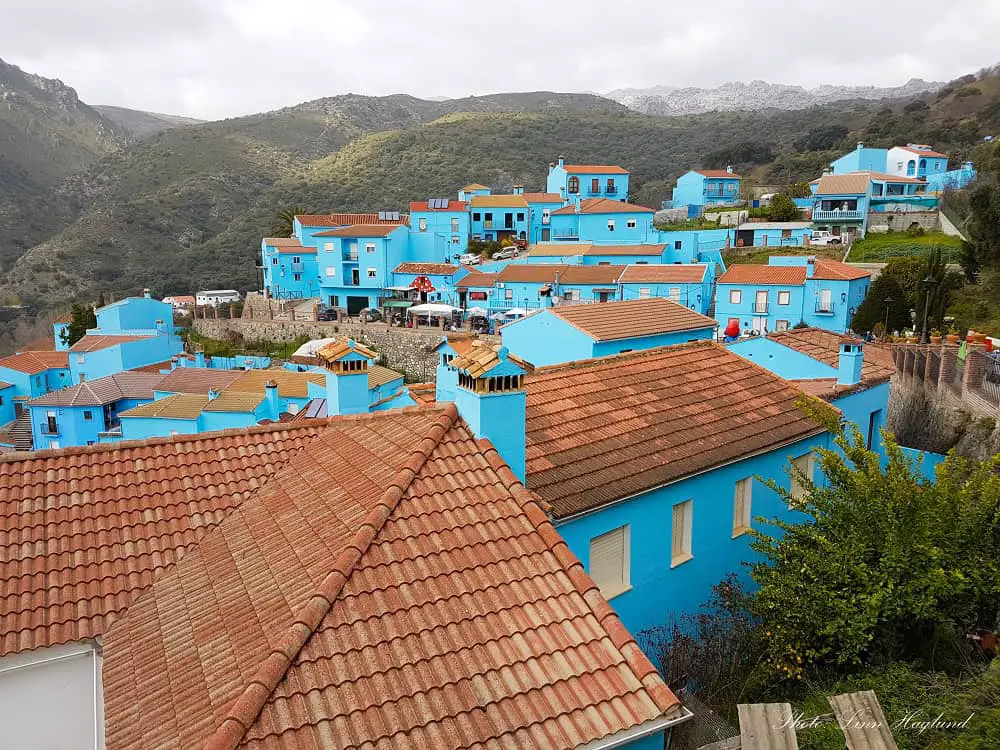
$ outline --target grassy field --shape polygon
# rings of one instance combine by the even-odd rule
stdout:
[[[854,243],[848,261],[853,262],[884,262],[891,258],[924,255],[934,248],[940,248],[943,256],[947,262],[957,262],[962,243],[961,239],[935,232],[917,236],[910,236],[903,232],[880,234],[869,233],[865,238]]]
[[[833,246],[795,247],[782,248],[778,247],[756,250],[750,253],[740,254],[733,250],[723,252],[723,259],[727,266],[734,264],[768,264],[768,258],[772,256],[811,256],[840,261],[843,255],[843,246]]]

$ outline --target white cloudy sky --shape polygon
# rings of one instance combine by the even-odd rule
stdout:
[[[456,96],[518,90],[606,91],[618,87],[655,85],[714,86],[728,81],[756,79],[813,86],[824,83],[895,85],[914,77],[943,81],[1000,62],[1000,0],[940,0],[816,2],[797,0],[563,0],[506,0],[502,3],[431,0],[0,0],[0,58],[42,75],[59,78],[76,88],[85,101],[207,118],[246,114],[346,92],[377,95],[401,92],[422,96]]]

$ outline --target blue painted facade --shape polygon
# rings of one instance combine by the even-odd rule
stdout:
[[[232,429],[244,429],[255,425],[265,419],[276,419],[275,406],[275,396],[268,394],[262,396],[259,404],[253,407],[234,408],[224,411],[211,406],[211,395],[205,398],[206,404],[196,416],[190,417],[142,416],[127,412],[120,413],[121,434],[109,440],[134,440],[185,434],[194,434]],[[183,398],[187,399],[200,397],[187,394],[165,396],[169,399]]]
[[[759,559],[749,545],[749,534],[743,533],[734,536],[734,508],[736,484],[739,480],[760,476],[773,478],[788,488],[790,480],[786,472],[790,458],[799,457],[831,444],[830,434],[822,434],[679,481],[578,517],[556,522],[557,529],[589,572],[590,540],[623,526],[627,527],[628,571],[629,586],[624,592],[612,598],[610,603],[632,634],[670,622],[673,617],[697,612],[710,597],[713,587],[732,572],[745,583],[750,583],[745,564]],[[671,543],[674,504],[692,500],[691,558],[672,567]],[[752,478],[751,515],[794,521],[797,515],[774,491]],[[759,521],[753,520],[753,526],[759,529]]]
[[[12,385],[15,399],[26,399],[40,396],[53,390],[57,390],[72,384],[68,367],[52,367],[36,372],[28,372],[4,365],[0,359],[0,381]]]
[[[316,297],[319,293],[320,281],[316,247],[285,244],[282,240],[265,238],[262,242],[261,253],[264,285],[272,297],[279,299],[290,299]]]
[[[471,233],[471,215],[468,202],[451,200],[445,208],[429,208],[429,201],[416,201],[410,203],[410,240],[417,254],[426,257],[446,257],[466,253]]]
[[[830,163],[834,174],[842,174],[867,171],[876,172],[886,172],[888,149],[865,147],[863,143],[859,142],[856,148]]]
[[[120,423],[117,415],[150,400],[130,399],[121,399],[101,405],[66,406],[27,405],[31,416],[33,443],[35,450],[91,445],[108,441],[100,435],[116,428]]]
[[[436,262],[447,262],[445,257],[415,257],[410,253],[409,230],[406,226],[387,227],[384,234],[378,233],[380,228],[357,226],[316,235],[318,245],[317,262],[321,285],[321,298],[323,303],[329,306],[348,309],[352,314],[365,307],[378,307],[383,288],[392,285],[391,272],[402,262],[409,260]]]
[[[172,305],[150,298],[148,290],[143,297],[130,297],[105,306],[95,311],[97,323],[96,332],[106,335],[130,335],[137,331],[147,331],[168,334],[174,334],[173,313]]]
[[[561,155],[556,163],[550,165],[546,183],[546,192],[559,195],[562,199],[574,203],[589,198],[604,198],[612,200],[627,201],[629,194],[629,172],[619,167],[603,165],[569,165]]]
[[[529,209],[529,231],[528,242],[533,245],[539,243],[552,241],[551,220],[551,214],[565,205],[565,201],[556,193],[524,193]]]
[[[471,228],[472,238],[485,241],[501,241],[506,239],[527,241],[529,228],[529,206],[523,195],[496,195],[473,197],[471,201]]]
[[[16,390],[14,385],[9,383],[0,382],[0,425],[5,425],[17,418],[14,405],[15,401]]]
[[[748,223],[740,225],[735,232],[735,246],[772,247],[803,247],[807,245],[812,232],[812,225],[808,222],[763,222],[761,223]]]
[[[714,336],[715,325],[687,330],[644,336],[600,341],[564,320],[554,310],[546,309],[505,325],[500,330],[503,343],[512,353],[536,366],[552,365],[573,361],[665,346],[696,340],[711,340]],[[613,315],[614,311],[609,307],[608,314]]]
[[[597,201],[587,200],[579,204],[579,211],[575,204],[555,211],[551,216],[552,241],[583,242],[599,244],[659,244],[659,233],[654,228],[652,222],[655,211],[651,208],[626,204],[626,209]]]
[[[679,177],[672,193],[672,206],[678,208],[686,206],[704,207],[720,205],[730,205],[738,203],[740,199],[740,177],[729,168],[725,170],[691,170]]]
[[[392,272],[391,287],[410,287],[418,277],[424,277],[434,286],[434,292],[418,293],[419,303],[427,302],[440,303],[458,306],[459,300],[456,285],[459,280],[468,274],[468,268],[464,266],[456,266],[454,274],[443,274],[425,273],[427,274]]]
[[[976,179],[976,171],[973,166],[972,162],[965,162],[961,167],[955,170],[947,171],[941,174],[933,174],[927,176],[927,191],[936,193],[946,190],[957,190],[965,188]]]
[[[100,378],[120,372],[169,360],[183,351],[183,343],[179,336],[170,334],[148,336],[89,351],[69,350],[69,361],[70,377],[72,384]],[[107,333],[103,330],[92,335],[99,335]],[[137,332],[130,332],[124,335],[137,335]]]

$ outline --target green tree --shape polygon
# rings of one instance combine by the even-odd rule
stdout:
[[[809,183],[805,181],[799,181],[789,186],[787,192],[790,197],[795,198],[805,198],[810,197],[811,191]]]
[[[862,334],[873,330],[876,323],[881,322],[889,332],[908,328],[910,324],[909,306],[906,295],[894,275],[882,273],[872,282],[868,292],[851,321],[851,330]]]
[[[308,214],[307,210],[301,206],[297,205],[283,209],[278,213],[270,228],[270,236],[276,237],[291,237],[294,232],[294,216]]]
[[[782,192],[775,195],[771,200],[768,210],[768,217],[773,221],[791,221],[800,217],[800,211],[790,196],[786,193]]]
[[[818,668],[842,669],[903,658],[923,649],[943,630],[953,633],[981,624],[995,625],[1000,597],[1000,540],[996,531],[1000,504],[1000,456],[978,465],[952,454],[936,468],[936,481],[928,481],[887,434],[884,438],[888,461],[883,468],[880,455],[866,449],[863,437],[855,428],[849,436],[837,435],[837,450],[818,450],[824,483],[816,485],[792,468],[807,495],[797,500],[771,480],[767,482],[786,502],[797,505],[802,516],[793,522],[773,520],[767,523],[775,532],[753,531],[752,547],[762,556],[750,569],[758,588],[747,604],[760,621],[768,638],[765,662],[772,673],[782,678],[799,678]]]
[[[73,303],[71,310],[71,319],[61,336],[63,343],[68,346],[72,346],[83,337],[88,329],[96,328],[97,324],[94,308],[87,304],[79,304]]]

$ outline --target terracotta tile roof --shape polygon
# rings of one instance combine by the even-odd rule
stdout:
[[[666,244],[613,245],[600,245],[596,244],[591,246],[585,254],[589,256],[599,256],[603,255],[612,256],[661,256],[667,248]]]
[[[169,370],[172,364],[171,360],[166,360],[166,361],[155,363],[134,368],[130,371],[134,372],[157,373],[162,375],[162,371]]]
[[[434,351],[437,351],[447,344],[460,356],[467,354],[473,347],[483,343],[488,343],[479,338],[478,334],[470,333],[460,333],[449,333],[434,347]]]
[[[222,391],[215,399],[209,400],[202,410],[206,412],[253,413],[263,402],[265,398],[264,394],[259,392],[253,393],[233,390]]]
[[[717,325],[716,321],[668,299],[660,298],[646,299],[586,305],[558,306],[551,308],[552,313],[597,341],[609,341],[674,332],[713,328]]]
[[[201,394],[173,394],[152,402],[134,407],[120,414],[120,418],[153,418],[193,420],[197,419],[209,402],[208,396]]]
[[[379,356],[376,352],[353,340],[345,337],[341,337],[317,351],[317,355],[323,362],[330,363],[340,360],[345,356],[352,353],[357,353],[370,360],[375,360]]]
[[[541,283],[554,281],[557,273],[563,272],[570,266],[559,264],[534,264],[512,263],[504,267],[496,276],[496,282],[510,282]]]
[[[335,419],[256,495],[247,499],[158,580],[105,635],[103,676],[108,749],[169,748],[389,748],[578,747],[664,717],[679,718],[683,711],[529,493],[523,489],[489,443],[475,440],[450,406]]]
[[[404,376],[403,374],[386,367],[379,365],[370,365],[368,369],[368,388],[371,389],[399,380],[403,380]]]
[[[187,295],[175,295],[171,297],[172,301],[177,304],[188,305],[196,305],[196,300],[195,296]]]
[[[305,255],[318,254],[318,248],[314,246],[300,246],[296,247],[292,246],[284,246],[276,248],[277,254]]]
[[[489,187],[481,184],[475,183],[467,185],[461,189],[462,191],[479,190],[489,190]]]
[[[0,656],[99,636],[166,569],[231,510],[282,468],[303,443],[315,437],[325,424],[311,423],[225,432],[4,456],[0,457],[0,515],[4,520],[0,535]]]
[[[125,371],[45,394],[28,402],[32,406],[95,406],[108,404],[124,399],[152,400],[154,389],[163,378],[161,374]]]
[[[482,208],[527,208],[528,204],[523,195],[513,195],[508,194],[502,195],[471,196],[471,205],[473,209]]]
[[[708,267],[704,264],[648,264],[640,265],[634,264],[628,266],[620,279],[620,283],[699,283],[704,282]]]
[[[781,266],[746,264],[732,264],[723,275],[718,278],[717,283],[722,284],[747,284],[791,286],[804,284],[806,277],[806,266]]]
[[[456,288],[481,287],[492,287],[496,281],[497,274],[493,273],[485,273],[474,269],[470,269],[468,274],[464,276],[455,284]]]
[[[866,270],[837,261],[818,258],[814,260],[814,272],[812,278],[820,280],[856,280],[871,277],[871,272]]]
[[[232,371],[208,368],[178,367],[162,378],[156,389],[163,392],[207,394],[210,389],[220,390],[230,385],[240,378],[244,373],[240,371]]]
[[[840,344],[844,342],[859,343],[860,339],[817,328],[802,328],[768,334],[768,338],[836,369],[839,363]],[[862,382],[867,385],[886,380],[896,371],[890,352],[875,344],[865,344],[862,371]]]
[[[552,212],[552,215],[591,214],[624,213],[636,214],[641,213],[655,213],[655,209],[625,202],[602,198],[588,198],[580,201],[579,211],[571,204]]]
[[[501,354],[515,364],[526,370],[530,369],[534,366],[498,345],[492,345],[480,340],[475,340],[464,352],[460,352],[451,362],[451,366],[458,370],[466,372],[474,378],[478,378],[492,371],[502,360]]]
[[[869,172],[849,173],[838,175],[824,175],[820,178],[815,195],[862,195],[868,192],[871,177]]]
[[[574,174],[629,174],[629,171],[619,166],[607,165],[571,165],[567,164],[562,167],[567,173]]]
[[[13,384],[8,383],[1,381],[0,382],[0,390],[2,390],[8,388],[14,387]]]
[[[934,158],[949,158],[946,154],[930,150],[929,147],[925,149],[913,147],[915,145],[899,146],[898,148],[923,156]]]
[[[449,199],[446,207],[442,208],[430,208],[429,201],[411,201],[409,207],[410,213],[423,212],[464,212],[468,210],[469,204],[465,201],[453,200]]]
[[[420,383],[418,384],[409,384],[407,387],[411,397],[418,405],[433,404],[436,402],[436,383]]]
[[[559,193],[537,192],[526,192],[522,195],[528,203],[562,203],[564,200]]]
[[[74,353],[95,351],[105,349],[122,344],[143,340],[150,338],[145,336],[113,335],[88,335],[84,336],[70,347],[69,351]]]
[[[888,182],[914,184],[922,184],[927,182],[926,178],[911,177],[879,172],[870,172],[871,179]]]
[[[593,245],[590,243],[545,242],[532,244],[529,248],[530,255],[541,256],[557,256],[561,257],[582,256],[586,254]]]
[[[569,265],[559,275],[559,283],[564,284],[608,284],[615,285],[625,269],[625,265],[595,265],[591,266],[575,265]]]
[[[274,247],[278,249],[289,247],[292,248],[301,248],[302,246],[298,239],[294,237],[290,237],[286,238],[264,238],[263,243],[268,246]]]
[[[821,428],[795,404],[804,395],[792,385],[713,342],[698,342],[537,369],[527,376],[527,486],[549,504],[556,518],[567,517],[683,478],[709,468],[821,432]]]
[[[231,384],[224,386],[222,390],[240,391],[254,393],[264,393],[267,381],[273,381],[277,383],[279,396],[287,398],[308,398],[309,383],[321,385],[325,384],[325,374],[318,372],[296,372],[279,368],[274,368],[263,370],[251,370],[244,372]]]
[[[394,268],[394,273],[425,275],[439,275],[452,276],[459,270],[459,266],[447,263],[415,262],[405,262]]]
[[[331,230],[315,233],[314,237],[375,238],[382,237],[386,237],[400,228],[400,224],[381,224],[377,225],[353,225]]]
[[[6,368],[32,375],[41,373],[49,369],[68,369],[68,351],[24,351],[0,359],[0,368]]]
[[[708,170],[701,169],[697,170],[691,170],[705,177],[716,179],[716,178],[731,179],[741,179],[740,175],[735,173],[729,172],[726,170]]]
[[[296,217],[303,227],[339,227],[363,224],[364,225],[405,225],[409,221],[407,214],[401,214],[398,220],[379,219],[379,213],[339,213],[337,214],[315,215],[300,215]]]

